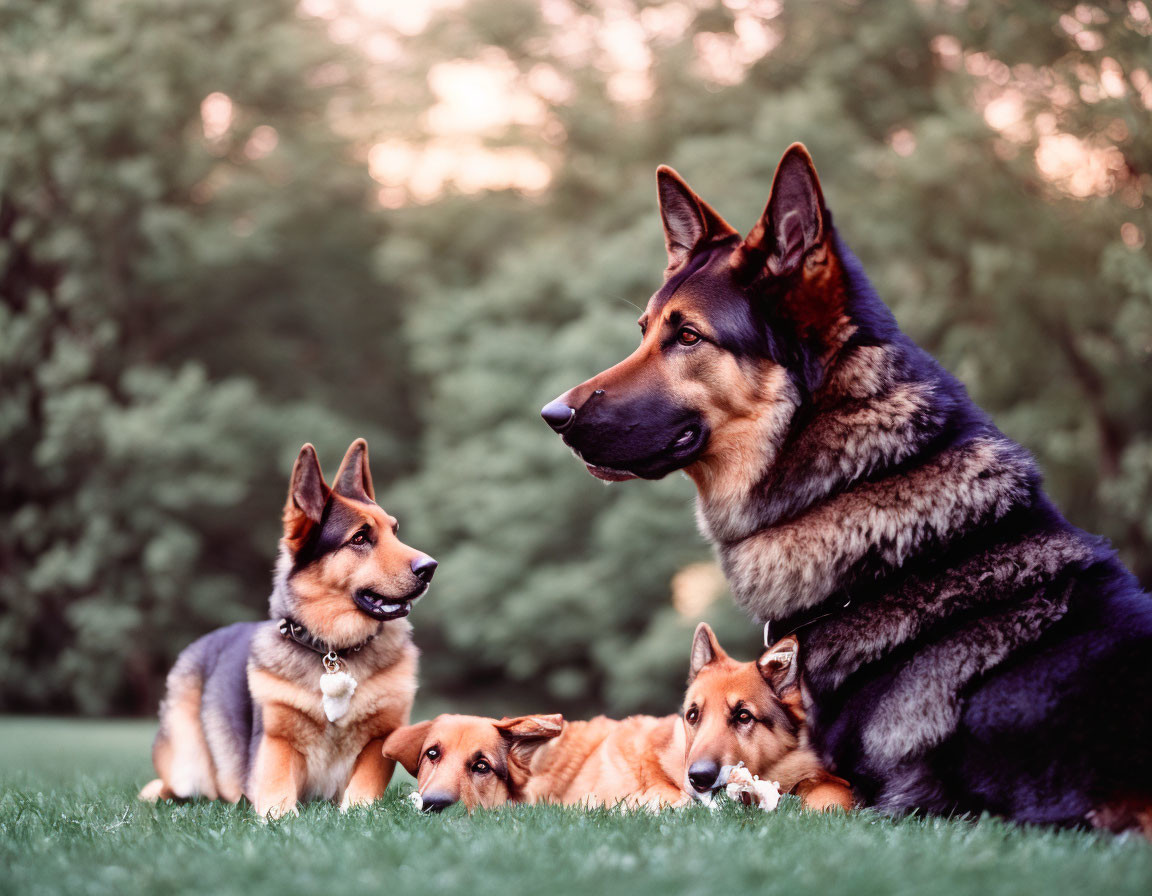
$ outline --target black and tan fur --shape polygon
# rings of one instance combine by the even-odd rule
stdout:
[[[283,517],[283,532],[267,622],[238,623],[205,635],[182,652],[169,675],[152,757],[159,777],[140,791],[142,800],[201,797],[235,802],[246,796],[261,816],[275,817],[295,811],[298,799],[338,800],[343,809],[382,797],[395,767],[380,751],[385,737],[407,723],[416,688],[417,656],[407,617],[412,602],[425,592],[436,562],[398,541],[396,520],[375,503],[365,441],[358,440],[349,448],[331,489],[324,480],[314,449],[305,444],[296,461]],[[331,723],[323,711],[319,680],[324,670],[320,652],[282,635],[277,621],[287,618],[301,625],[320,645],[340,652],[342,667],[358,681],[347,714]]]
[[[997,429],[952,376],[902,334],[833,226],[811,159],[798,144],[781,159],[765,214],[744,239],[668,168],[657,174],[670,266],[641,318],[642,341],[633,355],[545,406],[543,416],[600,479],[656,478],[681,469],[697,484],[699,528],[713,543],[738,603],[759,620],[771,620],[777,636],[796,630],[803,636],[813,738],[825,761],[850,780],[867,802],[890,811],[993,812],[1024,821],[1115,827],[1138,823],[1152,805],[1152,603],[1106,543],[1068,524],[1045,495],[1034,459]]]

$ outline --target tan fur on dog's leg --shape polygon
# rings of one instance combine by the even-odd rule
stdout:
[[[290,813],[299,814],[296,805],[304,781],[305,765],[304,759],[288,739],[264,735],[257,752],[253,777],[254,802],[257,813],[263,818],[274,819]]]
[[[385,758],[382,751],[384,739],[380,738],[368,742],[357,758],[340,806],[341,810],[345,811],[353,806],[368,805],[383,797],[395,769],[395,760]]]
[[[218,711],[213,711],[213,707],[207,707],[201,711],[201,727],[202,735],[214,762],[215,782],[218,798],[236,804],[243,795],[243,782],[245,758],[231,747],[227,723]]]
[[[174,669],[168,680],[169,692],[161,709],[161,730],[153,749],[154,764],[166,786],[176,798],[186,799],[199,796],[209,799],[218,799],[214,762],[201,725],[201,689],[199,681]]]
[[[853,793],[847,783],[840,778],[830,777],[823,779],[811,779],[801,782],[793,791],[801,798],[804,809],[814,811],[850,811],[854,805]]]

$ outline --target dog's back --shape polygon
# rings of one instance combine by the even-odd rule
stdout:
[[[531,764],[531,777],[525,791],[526,801],[607,806],[621,805],[658,807],[683,803],[687,798],[679,783],[683,779],[684,757],[684,733],[678,715],[660,717],[634,716],[617,721],[603,716],[591,720],[566,723],[562,734],[537,751]]]

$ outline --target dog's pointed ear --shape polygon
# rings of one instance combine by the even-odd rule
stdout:
[[[563,731],[564,723],[563,717],[557,713],[546,715],[532,715],[513,718],[504,718],[496,723],[497,730],[509,744],[509,755],[525,765],[534,752],[547,741],[560,735]]]
[[[713,631],[707,623],[701,622],[696,629],[691,647],[689,681],[693,680],[704,667],[718,660],[726,659],[727,655],[720,645]]]
[[[332,489],[336,494],[356,500],[375,502],[374,491],[369,465],[368,446],[366,440],[359,438],[350,445],[335,477]]]
[[[757,662],[758,669],[765,680],[779,695],[785,695],[799,685],[800,665],[799,643],[795,635],[789,635],[774,644],[765,651]]]
[[[733,264],[751,274],[766,272],[777,277],[790,275],[799,269],[807,252],[824,241],[826,216],[823,194],[813,161],[803,144],[795,143],[787,149],[777,167],[769,200],[761,217],[734,255]]]
[[[397,729],[385,739],[382,749],[384,757],[399,762],[410,775],[417,777],[419,761],[424,751],[424,745],[434,720],[427,720]]]
[[[706,241],[735,235],[736,231],[689,187],[685,181],[670,167],[662,165],[657,170],[657,180],[659,204],[664,228],[669,271],[679,268],[691,255],[695,249]]]
[[[283,515],[284,534],[287,539],[297,539],[312,525],[319,524],[330,492],[323,476],[313,444],[307,443],[301,449],[293,467],[288,495]]]

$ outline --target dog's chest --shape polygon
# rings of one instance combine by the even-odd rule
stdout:
[[[249,686],[254,699],[262,708],[273,704],[296,711],[280,724],[276,734],[289,740],[305,761],[304,785],[300,793],[302,799],[337,799],[346,788],[358,757],[372,740],[379,740],[406,721],[415,691],[415,656],[406,655],[399,663],[374,673],[352,669],[358,680],[343,712],[331,721],[325,711],[320,681],[323,668],[307,671],[290,679],[256,668],[249,668]]]
[[[302,798],[338,799],[346,788],[358,756],[373,738],[378,738],[384,729],[395,727],[395,723],[388,720],[391,714],[386,700],[381,700],[379,694],[357,692],[351,698],[347,711],[335,721],[325,719],[323,710],[319,709],[309,715],[322,727],[302,745],[306,766],[306,785]],[[315,707],[322,705],[319,691],[315,693]]]
[[[338,798],[346,788],[357,758],[363,747],[363,734],[354,729],[350,729],[330,723],[322,733],[308,743],[303,751],[306,765],[305,792],[301,794],[302,798],[332,800]]]

